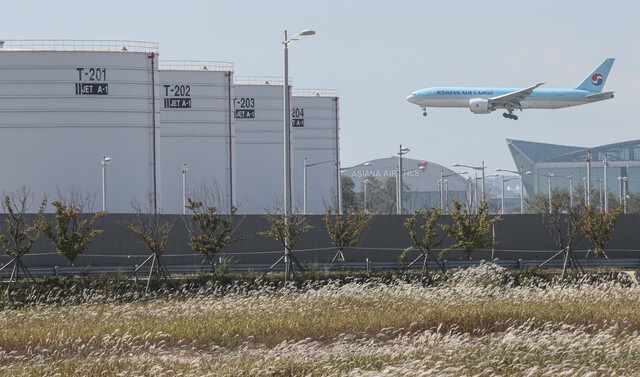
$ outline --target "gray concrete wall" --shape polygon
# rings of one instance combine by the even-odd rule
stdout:
[[[127,223],[132,220],[134,215],[110,214],[98,219],[95,226],[105,232],[96,236],[88,251],[76,259],[76,266],[111,266],[140,264],[150,254],[144,244],[127,227]],[[495,223],[495,235],[499,243],[493,251],[493,257],[503,259],[541,259],[552,255],[556,248],[539,215],[504,215],[502,221]],[[373,261],[395,261],[403,249],[413,244],[403,223],[407,216],[382,215],[374,217],[369,227],[365,232],[359,247],[345,251],[346,261],[363,261],[367,258]],[[282,254],[279,243],[261,236],[256,233],[268,229],[268,223],[264,217],[259,215],[236,216],[237,235],[247,235],[247,239],[231,245],[222,256],[232,257],[239,263],[264,263],[275,262]],[[336,251],[331,245],[331,241],[325,230],[323,215],[308,216],[308,222],[314,227],[295,248],[298,259],[302,262],[329,262]],[[630,214],[620,216],[608,248],[609,257],[640,257],[640,215]],[[176,215],[164,216],[174,226],[168,242],[165,258],[167,264],[200,264],[203,258],[192,251],[188,243],[188,233],[184,217]],[[42,235],[29,255],[24,256],[24,262],[29,266],[67,266],[66,259],[56,253],[50,241]],[[576,247],[581,258],[591,246],[583,236]],[[474,259],[491,259],[492,250],[478,250],[473,253]],[[462,255],[459,251],[447,253],[446,259],[457,259]],[[3,254],[0,258],[1,263],[9,262],[9,257]],[[452,240],[444,240],[443,247],[450,245]],[[3,214],[0,218],[0,224],[4,224]]]

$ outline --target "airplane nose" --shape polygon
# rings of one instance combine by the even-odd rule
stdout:
[[[412,94],[412,95],[407,96],[406,99],[408,102],[416,104],[415,103],[416,101],[415,100],[416,96]]]

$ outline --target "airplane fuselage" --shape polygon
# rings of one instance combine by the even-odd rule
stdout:
[[[488,99],[512,93],[521,90],[521,88],[489,88],[467,87],[433,87],[416,91],[406,98],[408,101],[422,107],[448,107],[469,108],[470,104],[470,100],[479,98],[484,99]],[[519,102],[514,108],[531,109],[554,109],[563,108],[596,102],[613,98],[613,93],[606,94],[596,97],[588,97],[595,93],[587,90],[570,89],[544,88],[537,88],[525,99]],[[496,108],[505,108],[503,105]]]

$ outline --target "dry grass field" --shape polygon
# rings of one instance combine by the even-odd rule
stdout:
[[[535,277],[514,282],[508,272],[494,265],[486,264],[476,268],[454,272],[428,286],[399,280],[391,282],[373,278],[338,282],[309,283],[301,287],[276,288],[267,282],[259,288],[250,288],[240,283],[223,290],[214,284],[189,290],[182,296],[164,294],[149,298],[106,296],[85,289],[62,301],[43,294],[29,298],[30,304],[0,311],[0,375],[23,376],[640,376],[640,288],[612,275],[605,277],[589,276],[569,282],[546,281]]]

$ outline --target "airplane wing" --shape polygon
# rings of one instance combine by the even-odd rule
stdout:
[[[533,91],[535,89],[544,84],[545,83],[538,83],[538,84],[519,90],[509,93],[495,97],[489,99],[492,104],[500,106],[520,108],[521,110],[520,102],[530,95]]]

